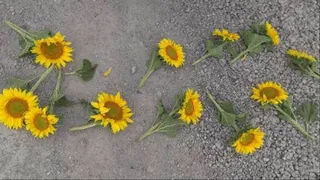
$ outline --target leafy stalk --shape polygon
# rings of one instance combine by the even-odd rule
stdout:
[[[48,76],[53,69],[54,66],[52,64],[40,77],[39,79],[35,84],[30,90],[30,92],[34,92],[45,78]]]
[[[94,127],[98,125],[97,123],[93,122],[94,123],[89,123],[81,126],[70,128],[69,131],[79,131],[87,129]]]
[[[62,75],[62,71],[60,70],[59,69],[58,76],[55,88],[53,93],[50,99],[49,106],[49,111],[52,115],[53,112],[53,109],[56,101],[59,100],[60,90],[61,79]]]
[[[5,23],[13,29],[23,37],[26,38],[31,41],[35,41],[37,37],[37,36],[34,35],[23,29],[11,22],[7,20],[5,20]]]
[[[299,124],[297,119],[291,116],[281,108],[277,105],[274,105],[274,106],[278,112],[282,114],[282,115],[287,118],[285,119],[287,120],[299,131],[307,138],[311,140],[314,140],[314,138]],[[294,114],[292,111],[291,114]]]
[[[147,72],[143,78],[141,80],[138,86],[138,88],[142,88],[147,80],[153,72],[162,67],[163,65],[163,63],[159,57],[158,52],[159,48],[157,46],[152,52],[150,59],[147,61],[146,65],[148,68]]]
[[[201,62],[202,62],[208,57],[212,56],[218,58],[218,59],[222,57],[223,53],[223,49],[228,43],[228,41],[226,41],[215,47],[213,47],[213,42],[209,40],[208,40],[206,44],[207,53],[203,56],[201,57],[197,60],[192,63],[192,65],[195,65]]]

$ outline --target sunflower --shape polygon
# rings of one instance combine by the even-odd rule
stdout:
[[[253,94],[251,97],[252,99],[257,101],[261,103],[262,105],[268,103],[277,104],[288,99],[288,93],[282,88],[280,84],[270,81],[260,84],[258,84],[257,88],[254,87],[252,88]]]
[[[199,95],[195,90],[191,89],[187,89],[186,93],[185,94],[185,98],[183,104],[181,108],[178,112],[181,116],[180,117],[181,120],[188,124],[192,121],[194,125],[195,124],[198,122],[200,117],[201,117],[201,113],[203,109],[201,102],[199,99]]]
[[[255,152],[257,150],[255,149],[261,148],[264,142],[263,141],[264,135],[263,131],[260,130],[260,128],[254,128],[256,129],[251,129],[241,134],[237,140],[233,143],[233,147],[235,147],[235,151],[239,153],[245,154],[247,155]]]
[[[6,126],[11,129],[11,128],[18,129],[22,127],[23,125],[24,117],[26,112],[27,112],[32,108],[37,106],[38,104],[38,100],[37,96],[33,95],[33,93],[24,91],[18,88],[10,88],[8,89],[3,89],[3,93],[1,94],[0,95],[0,122],[1,122]]]
[[[183,47],[179,44],[175,43],[173,40],[164,38],[164,39],[161,40],[158,45],[159,45],[159,54],[163,59],[166,63],[177,68],[183,65],[184,61],[184,56]]]
[[[287,54],[291,56],[299,59],[300,58],[304,59],[311,62],[317,62],[317,61],[313,56],[301,51],[296,50],[292,49],[289,49],[287,52]]]
[[[32,135],[36,137],[43,138],[49,136],[49,134],[54,134],[55,130],[56,130],[54,126],[52,126],[58,122],[58,118],[54,115],[49,114],[48,116],[47,113],[48,108],[46,107],[42,109],[38,107],[36,107],[27,112],[25,116],[26,130],[29,130],[32,134]]]
[[[91,102],[91,104],[94,108],[98,109],[99,113],[95,115],[93,115],[90,117],[96,121],[101,121],[101,126],[102,124],[105,128],[108,124],[111,124],[111,128],[114,134],[118,133],[120,130],[124,130],[127,126],[127,123],[133,123],[133,120],[130,119],[133,114],[131,111],[131,109],[127,106],[127,102],[123,99],[122,99],[119,91],[115,96],[111,94],[107,94],[103,92],[102,92],[98,95],[97,102]]]
[[[47,68],[49,68],[51,64],[55,65],[58,68],[65,67],[67,63],[72,61],[72,53],[73,49],[70,47],[71,43],[64,40],[65,35],[64,37],[58,31],[55,36],[37,40],[34,42],[35,46],[32,50],[31,52],[37,54],[36,61],[34,62],[39,63]]]
[[[214,36],[218,36],[222,37],[223,40],[236,41],[240,38],[239,34],[235,33],[232,33],[225,29],[222,30],[222,31],[219,29],[215,29],[213,33],[211,34]]]
[[[266,33],[271,39],[274,45],[279,45],[280,41],[280,39],[278,33],[274,27],[268,22],[267,21],[265,25],[266,29]]]

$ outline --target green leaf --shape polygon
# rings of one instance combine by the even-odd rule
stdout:
[[[212,56],[218,59],[221,59],[223,56],[223,49],[226,44],[222,44],[208,51],[209,56]]]
[[[161,120],[161,116],[166,113],[167,113],[167,112],[161,100],[160,99],[157,105],[157,115],[152,125],[156,124]]]
[[[226,49],[231,55],[232,58],[237,57],[235,56],[239,53],[235,47],[228,46]]]
[[[234,114],[228,113],[224,111],[219,111],[218,109],[217,113],[218,119],[221,124],[225,126],[232,126],[230,125],[235,124],[235,121],[237,116]]]
[[[35,44],[31,41],[27,39],[20,35],[19,38],[19,43],[22,49],[20,53],[19,54],[19,58],[26,56],[31,54],[31,49],[34,45]]]
[[[266,35],[266,31],[265,24],[263,21],[259,21],[259,22],[254,23],[251,28],[254,33],[262,35]]]
[[[65,107],[73,105],[75,103],[72,101],[68,100],[66,96],[64,95],[59,95],[57,99],[55,99],[55,105],[59,107]]]
[[[159,49],[158,47],[155,47],[154,50],[153,50],[150,58],[147,62],[147,66],[149,70],[152,69],[155,71],[156,70],[160,68],[164,65],[163,61],[161,60],[158,53]]]
[[[208,52],[212,49],[214,48],[214,44],[211,40],[207,40],[206,43],[205,48],[206,46],[206,51]]]
[[[317,112],[318,114],[317,105],[315,103],[309,102],[308,102],[301,104],[297,109],[297,113],[305,120],[307,124],[309,124],[317,118]]]
[[[49,30],[45,29],[43,30],[30,32],[30,34],[32,34],[35,39],[41,39],[46,38],[52,35],[52,32]]]
[[[30,88],[30,80],[24,80],[13,76],[9,76],[6,82],[6,86],[10,87],[14,87],[19,88],[26,90]]]
[[[235,114],[235,113],[232,102],[228,101],[224,101],[226,102],[219,102],[220,107],[225,111],[229,113]]]
[[[245,42],[245,44],[249,50],[250,52],[257,48],[257,47],[263,43],[270,42],[271,40],[267,36],[255,34],[248,30],[246,30],[241,32],[241,36],[242,36]]]
[[[262,107],[264,111],[265,112],[269,111],[271,108],[272,107],[268,104],[263,104]]]
[[[247,119],[248,115],[248,113],[240,113],[242,114],[238,114],[236,118],[236,120],[240,121],[238,122],[243,122]]]
[[[82,64],[81,68],[76,71],[76,74],[84,81],[88,81],[92,79],[95,73],[97,66],[97,64],[92,65],[92,64],[88,59],[84,59]]]

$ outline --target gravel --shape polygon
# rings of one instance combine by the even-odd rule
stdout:
[[[20,49],[17,34],[2,22],[7,19],[21,25],[27,25],[35,29],[47,28],[64,33],[68,40],[73,42],[75,60],[64,71],[72,71],[80,65],[81,59],[88,58],[99,65],[94,80],[84,83],[76,77],[66,77],[63,86],[63,91],[70,100],[78,100],[84,98],[89,101],[94,99],[97,93],[101,91],[112,93],[120,91],[135,113],[134,117],[135,123],[119,134],[114,136],[109,129],[96,128],[80,132],[69,132],[68,128],[85,123],[87,115],[80,105],[57,109],[57,115],[64,115],[63,124],[53,136],[43,140],[34,139],[30,133],[23,130],[16,131],[0,126],[0,138],[3,143],[0,149],[0,178],[168,178],[269,179],[319,179],[320,173],[319,159],[320,155],[318,142],[309,142],[288,123],[278,119],[273,111],[264,112],[257,103],[250,100],[251,87],[264,81],[271,80],[281,83],[294,98],[294,107],[306,101],[312,101],[320,104],[319,82],[289,68],[285,53],[288,48],[302,49],[319,58],[319,3],[315,0],[298,1],[280,0],[253,0],[249,1],[231,0],[217,1],[183,0],[171,1],[167,0],[97,1],[34,1],[0,0],[0,88],[5,87],[6,76],[12,75],[20,77],[33,76],[44,72],[44,68],[33,63],[31,57],[18,59],[17,55]],[[235,32],[248,28],[256,20],[268,20],[277,28],[281,37],[281,44],[272,52],[263,52],[231,66],[227,63],[230,58],[227,54],[220,61],[210,57],[204,62],[193,67],[190,63],[204,54],[204,41],[209,38],[214,28],[226,28]],[[156,112],[155,106],[159,98],[163,99],[165,106],[172,107],[174,94],[189,87],[197,89],[201,94],[205,109],[200,124],[184,127],[175,139],[159,134],[152,135],[139,143],[135,139],[149,128]],[[266,133],[264,146],[253,155],[247,156],[236,154],[226,141],[234,133],[232,129],[221,126],[216,119],[216,110],[205,96],[205,89],[210,90],[217,100],[231,100],[238,112],[248,112],[253,125],[260,127]],[[159,70],[152,75],[143,89],[137,91],[137,84],[146,71],[145,62],[149,57],[153,47],[164,37],[171,38],[184,46],[187,61],[182,69],[166,67]],[[53,75],[37,90],[42,105],[45,105],[54,86],[55,80]],[[313,135],[319,138],[319,120],[311,128]],[[103,73],[109,67],[113,68],[109,77],[103,79]]]

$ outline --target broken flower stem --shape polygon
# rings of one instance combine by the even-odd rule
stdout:
[[[30,92],[34,92],[45,78],[48,76],[53,69],[53,65],[51,65],[51,67],[46,70],[40,77],[38,81],[36,83],[30,90]]]
[[[140,82],[138,86],[140,88],[142,88],[144,85],[146,81],[149,77],[154,71],[154,69],[150,69],[152,70],[148,70],[147,72]]]
[[[5,23],[18,33],[24,38],[26,38],[30,40],[30,41],[34,41],[37,39],[32,34],[26,31],[18,26],[11,22],[6,20]]]
[[[65,76],[71,75],[75,75],[76,74],[75,70],[74,72],[64,73]]]
[[[57,99],[59,95],[60,86],[61,82],[61,78],[62,74],[61,70],[59,70],[57,81],[55,89],[51,97],[49,104],[49,111],[52,115],[53,114],[53,110],[55,102]]]
[[[286,117],[287,117],[286,119],[298,130],[307,138],[311,140],[314,140],[314,138],[306,131],[305,130],[303,127],[301,127],[297,120],[298,119],[294,119],[284,111],[277,105],[274,105],[274,106],[277,110],[280,113]]]
[[[79,131],[91,128],[96,126],[97,125],[94,121],[94,123],[91,123],[76,127],[70,128],[69,131]]]

